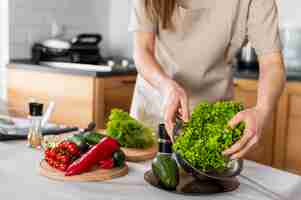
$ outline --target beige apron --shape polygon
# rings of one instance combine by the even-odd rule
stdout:
[[[252,1],[258,1],[258,3],[267,7],[266,12],[272,12],[272,24],[262,24],[263,29],[267,26],[272,29],[263,33],[275,37],[271,40],[264,37],[259,41],[258,36],[248,36],[254,39],[256,49],[259,54],[262,52],[266,53],[280,49],[280,44],[278,36],[277,15],[275,4],[273,0],[229,0],[225,1],[213,0],[179,0],[177,8],[173,18],[175,28],[172,30],[164,30],[149,21],[145,15],[143,4],[143,0],[135,0],[132,21],[130,28],[133,31],[151,31],[156,32],[156,42],[155,46],[156,58],[166,73],[174,80],[184,87],[189,97],[189,107],[191,111],[196,105],[202,101],[214,102],[214,101],[231,99],[233,95],[232,72],[232,61],[236,52],[242,45],[250,31],[248,30],[259,29],[259,22],[262,19],[254,20],[258,25],[254,28],[248,24],[252,15],[250,11]],[[158,123],[163,122],[163,96],[139,75],[138,76],[131,111],[131,115],[145,123],[156,130]],[[257,45],[258,42],[268,43],[262,47],[262,44]],[[265,9],[259,9],[259,12],[265,12]],[[259,31],[252,31],[256,34],[261,34]],[[267,5],[264,1],[269,2]]]

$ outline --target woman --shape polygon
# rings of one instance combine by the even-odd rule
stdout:
[[[154,127],[163,119],[171,136],[176,114],[180,116],[186,122],[189,118],[189,112],[200,102],[205,100],[211,102],[222,100],[230,100],[233,96],[233,85],[231,71],[232,61],[236,52],[240,49],[245,42],[249,41],[256,50],[260,65],[260,72],[258,90],[257,105],[236,115],[229,123],[232,127],[242,121],[247,124],[243,138],[224,153],[234,159],[243,157],[252,147],[258,143],[262,133],[262,129],[272,112],[282,92],[285,81],[285,72],[282,58],[280,41],[278,31],[278,20],[276,4],[274,0],[229,0],[225,1],[211,0],[134,0],[134,10],[130,28],[134,33],[134,57],[139,73],[136,86],[131,113],[135,117]]]

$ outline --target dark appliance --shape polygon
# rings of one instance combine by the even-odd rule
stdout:
[[[81,34],[74,38],[70,41],[66,41],[57,39],[52,39],[45,41],[41,43],[35,43],[32,48],[32,61],[37,64],[42,61],[65,62],[74,63],[93,64],[97,64],[104,63],[104,59],[101,55],[99,44],[102,40],[102,36],[99,34]]]
[[[250,43],[248,43],[243,47],[241,48],[236,57],[237,61],[237,69],[240,71],[258,71],[259,69],[259,64],[258,60],[257,55],[254,48],[252,47]]]

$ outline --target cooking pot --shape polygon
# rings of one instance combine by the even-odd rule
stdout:
[[[236,56],[237,62],[237,66],[238,70],[243,70],[256,71],[259,69],[259,65],[257,55],[255,50],[252,46],[250,42],[249,42],[244,46],[243,46]]]

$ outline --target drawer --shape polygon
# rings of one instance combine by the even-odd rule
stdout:
[[[127,76],[125,77],[114,77],[106,79],[105,80],[104,98],[105,110],[105,119],[106,121],[112,109],[117,108],[121,109],[129,113],[130,109],[135,86],[136,78],[135,76]]]
[[[300,116],[301,118],[301,95],[290,95],[289,102],[289,116]]]
[[[118,89],[122,88],[133,87],[135,85],[136,81],[136,76],[119,76],[121,77],[116,77],[106,78],[105,80],[105,84],[104,88],[105,90],[114,89]]]

